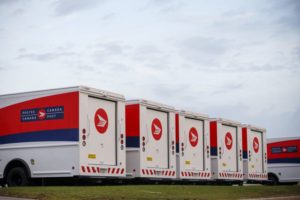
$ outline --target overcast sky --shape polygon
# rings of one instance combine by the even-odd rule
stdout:
[[[0,94],[28,91],[77,85],[85,85],[124,94],[127,99],[142,98],[156,101],[171,105],[177,108],[207,114],[211,117],[222,117],[267,128],[267,137],[300,136],[300,0],[250,0],[246,1],[236,0],[219,1],[181,0],[130,0],[126,1],[106,0],[55,0],[51,1],[29,0],[0,0]]]

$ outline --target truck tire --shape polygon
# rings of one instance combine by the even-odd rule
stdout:
[[[278,179],[275,175],[271,174],[268,175],[268,180],[271,185],[278,185],[279,183]]]
[[[15,167],[11,169],[10,169],[7,174],[7,178],[6,178],[8,186],[16,187],[17,186],[25,186],[29,185],[29,180],[25,169],[21,167]]]

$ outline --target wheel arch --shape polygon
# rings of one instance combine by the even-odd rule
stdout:
[[[3,176],[5,180],[6,180],[8,172],[9,172],[9,170],[15,167],[21,167],[25,169],[26,171],[27,177],[30,178],[31,178],[31,171],[27,163],[23,159],[17,158],[12,160],[6,165]]]

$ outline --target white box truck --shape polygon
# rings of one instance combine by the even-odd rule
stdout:
[[[267,174],[267,154],[266,133],[266,129],[255,126],[248,125],[244,125],[242,129],[243,145],[243,168],[244,180],[251,181],[266,181],[268,177]]]
[[[179,179],[192,180],[207,180],[211,179],[211,171],[210,148],[209,121],[208,116],[202,114],[184,111],[181,111],[176,114],[176,138],[177,160],[177,175]]]
[[[288,183],[295,183],[300,182],[300,137],[284,137],[282,138],[271,138],[267,139],[268,165],[268,177],[269,181],[273,184]]]
[[[175,111],[173,107],[146,100],[134,100],[126,102],[126,144],[127,146],[126,151],[127,173],[129,177],[137,178],[170,179],[176,178],[176,165],[175,132]]]
[[[19,186],[28,184],[31,178],[65,177],[121,177],[125,176],[126,158],[125,145],[125,101],[123,96],[118,94],[82,86],[72,87],[14,94],[0,96],[0,179],[4,179],[10,186]]]
[[[218,180],[241,181],[243,180],[243,171],[242,148],[242,131],[241,124],[238,122],[222,119],[211,119],[210,124],[211,161],[212,173],[213,178]]]

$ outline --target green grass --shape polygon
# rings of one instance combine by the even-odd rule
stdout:
[[[103,199],[173,199],[234,199],[247,198],[285,196],[300,195],[300,186],[232,186],[218,186],[184,185],[126,185],[124,186],[55,186],[33,187],[5,188],[0,188],[0,195],[5,196],[24,197],[45,200],[76,199],[90,200]]]

